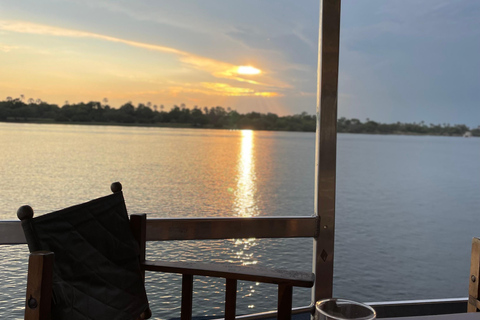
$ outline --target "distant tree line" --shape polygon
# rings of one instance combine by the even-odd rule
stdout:
[[[108,106],[108,99],[103,99],[102,103],[94,101],[70,104],[67,100],[62,107],[42,101],[30,99],[26,100],[21,94],[20,98],[13,99],[9,97],[4,101],[0,101],[0,121],[21,122],[43,122],[76,123],[171,126],[206,128],[244,129],[286,131],[299,131],[314,132],[316,128],[316,116],[305,113],[287,116],[281,116],[271,113],[264,114],[256,112],[241,114],[229,108],[225,109],[221,106],[200,108],[196,106],[192,109],[187,108],[184,104],[174,106],[168,111],[164,111],[164,105],[159,106],[150,103],[134,105],[129,101],[117,109]],[[343,117],[338,120],[337,132],[350,133],[387,134],[412,134],[458,136],[462,135],[469,131],[475,136],[480,136],[480,127],[471,129],[464,125],[455,125],[445,124],[439,125],[420,123],[398,123],[388,124],[380,123],[367,119],[365,123],[357,119],[347,119]]]
[[[200,108],[196,106],[192,109],[187,108],[184,104],[174,106],[168,111],[164,111],[163,104],[159,107],[150,103],[134,105],[129,101],[117,109],[108,106],[108,100],[104,99],[103,103],[93,101],[86,103],[69,104],[67,100],[62,107],[39,100],[24,102],[22,98],[8,99],[0,102],[0,121],[33,122],[85,123],[98,123],[156,125],[163,125],[205,128],[243,129],[291,131],[315,131],[316,123],[315,116],[310,115],[305,112],[298,115],[280,117],[272,113],[263,114],[256,112],[241,114],[229,108],[225,109],[221,106]]]
[[[428,135],[451,136],[462,136],[469,131],[474,136],[480,136],[480,126],[471,129],[463,124],[451,125],[447,123],[441,124],[434,124],[430,123],[428,126],[423,120],[419,123],[403,123],[399,122],[387,124],[373,121],[367,118],[363,123],[357,119],[347,119],[343,117],[337,120],[337,131],[345,133],[355,133],[378,134],[405,134]]]

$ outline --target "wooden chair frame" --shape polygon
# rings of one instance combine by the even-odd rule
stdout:
[[[29,258],[28,269],[27,288],[26,293],[25,320],[50,320],[52,292],[52,280],[53,274],[54,254],[53,252],[39,251],[30,254]]]
[[[282,320],[291,320],[293,286],[313,288],[315,277],[313,273],[300,272],[252,267],[236,266],[229,264],[218,264],[181,262],[151,261],[146,260],[147,224],[146,214],[132,214],[130,218],[130,227],[141,252],[139,257],[144,276],[146,271],[155,271],[182,274],[181,320],[192,320],[193,276],[206,276],[224,278],[226,282],[225,309],[225,320],[233,320],[236,316],[236,305],[237,281],[239,280],[278,284],[278,296],[277,319]],[[26,298],[25,320],[46,320],[50,318],[52,290],[52,279],[54,259],[54,252],[33,252],[29,258],[29,263]],[[21,220],[33,217],[33,212],[30,207],[21,207],[17,214]],[[111,185],[112,192],[118,192],[122,190],[121,184],[117,182]],[[150,317],[151,313],[146,313],[138,319],[146,319]]]

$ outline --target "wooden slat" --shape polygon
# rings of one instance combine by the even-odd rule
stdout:
[[[306,237],[315,237],[317,230],[317,218],[313,217],[256,217],[254,218],[208,218],[148,219],[147,224],[147,241],[178,240],[195,240],[218,239],[249,238],[283,238]]]
[[[476,238],[473,238],[472,243],[471,257],[469,289],[469,295],[468,312],[476,312],[478,308],[478,302],[480,291],[479,293],[480,269],[480,239]]]
[[[293,289],[291,285],[285,284],[280,284],[278,288],[278,306],[277,308],[278,312],[277,319],[280,320],[291,320],[292,306]]]
[[[314,276],[312,273],[300,272],[276,269],[268,269],[246,266],[239,266],[228,264],[216,264],[193,262],[176,262],[152,261],[146,260],[144,266],[145,270],[184,274],[209,276],[248,281],[279,284],[287,284],[300,287],[312,287],[314,282]]]
[[[130,216],[130,226],[133,235],[135,239],[138,244],[139,250],[139,259],[140,263],[144,262],[146,258],[146,214],[135,214]],[[142,269],[143,280],[145,281],[145,273]]]
[[[191,320],[192,318],[193,293],[193,275],[187,274],[183,274],[182,279],[182,290],[181,313],[181,320]]]
[[[41,251],[30,254],[28,267],[27,290],[26,295],[25,320],[50,320],[51,314],[52,284],[53,274],[54,254],[51,252],[45,252]]]
[[[19,221],[4,220],[0,222],[0,245],[22,244],[26,244],[26,240],[21,226],[21,222]]]
[[[317,230],[317,218],[313,217],[256,217],[254,218],[209,218],[147,219],[146,241],[152,241],[175,240],[197,240],[220,239],[243,238],[285,238],[308,237],[315,237]],[[13,221],[5,220],[0,222],[0,245],[17,244],[27,244],[24,236],[20,221]]]
[[[225,320],[235,320],[236,312],[236,304],[237,284],[237,280],[235,279],[228,279],[227,277],[226,282],[225,304]]]
[[[146,253],[146,214],[134,214],[130,216],[130,226],[134,237],[136,241],[139,245],[140,255],[140,260],[141,262],[145,261]]]

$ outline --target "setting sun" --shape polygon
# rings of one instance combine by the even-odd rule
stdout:
[[[261,73],[261,70],[258,69],[251,66],[239,66],[237,69],[238,74],[249,75],[256,75]]]

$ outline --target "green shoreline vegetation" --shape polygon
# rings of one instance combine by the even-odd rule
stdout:
[[[175,105],[171,110],[165,112],[163,104],[159,107],[150,103],[134,105],[129,101],[117,109],[110,107],[106,98],[102,103],[93,101],[86,103],[69,104],[67,100],[62,107],[39,100],[28,99],[26,103],[22,94],[19,98],[13,99],[9,97],[5,100],[0,102],[0,121],[5,122],[39,123],[82,124],[136,126],[147,126],[185,128],[251,129],[256,130],[314,132],[316,128],[316,116],[304,113],[287,116],[281,116],[271,113],[264,114],[255,112],[241,114],[229,108],[225,109],[221,106],[188,109],[183,103],[179,106]],[[376,122],[367,118],[365,122],[355,119],[347,119],[343,117],[337,120],[337,132],[344,133],[422,135],[455,136],[480,136],[480,126],[471,129],[465,125],[435,124],[426,125],[423,121],[419,123],[403,123],[399,122],[389,124]]]

